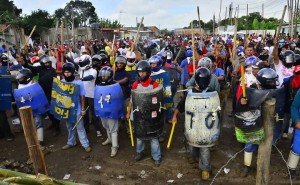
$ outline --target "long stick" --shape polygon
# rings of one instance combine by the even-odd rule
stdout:
[[[143,23],[144,17],[142,17],[141,21],[138,28],[136,36],[134,40],[134,43],[132,44],[130,52],[134,51],[133,50],[133,48],[137,41],[139,34],[141,26]]]
[[[200,15],[199,6],[197,6],[197,11],[199,24],[200,36],[201,43],[203,40],[202,35],[201,24],[200,19]]]
[[[173,135],[175,128],[176,123],[173,123],[172,126],[171,132],[169,138],[167,146],[167,149],[170,149],[170,146],[172,141]]]
[[[240,67],[241,67],[241,76],[242,90],[243,98],[246,98],[246,86],[245,82],[246,84],[245,79],[245,75],[244,66],[242,63]]]
[[[195,49],[194,36],[193,21],[191,24],[192,38],[192,43],[193,57],[192,55],[193,63],[193,71],[195,75],[195,68],[196,70],[195,61],[195,53],[196,55],[195,51],[196,53]]]
[[[279,24],[278,29],[276,34],[277,34],[278,37],[279,35],[280,34],[283,22],[283,21],[285,14],[287,6],[286,4],[284,7],[284,8],[282,16]]]
[[[131,142],[131,146],[134,147],[134,141],[133,137],[132,124],[130,118],[128,120],[129,126],[130,136]],[[130,111],[129,108],[130,107],[127,107],[127,111]]]
[[[81,116],[76,123],[72,129],[73,130],[76,128],[83,117],[84,116]],[[89,109],[89,105],[84,111],[85,112]]]
[[[181,52],[182,52],[183,48],[184,47],[180,47],[179,51],[176,56],[174,60],[174,62],[179,63],[177,61]]]
[[[29,40],[32,36],[32,35],[36,28],[36,25],[35,25],[32,30],[29,36],[26,40],[25,43],[22,48],[26,47],[29,41]]]
[[[113,54],[115,58],[114,51],[114,47],[115,39],[115,35],[114,33],[113,40],[111,48],[112,52],[111,50],[111,54]],[[113,76],[113,81],[115,77],[116,67],[116,63],[114,63]]]

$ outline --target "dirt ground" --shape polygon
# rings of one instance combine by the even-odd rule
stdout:
[[[244,147],[236,141],[234,134],[233,119],[226,115],[226,121],[222,124],[221,135],[218,145],[213,148],[211,154],[212,172],[212,176],[210,180],[205,182],[200,179],[200,172],[196,163],[193,163],[184,143],[183,130],[183,114],[176,127],[171,150],[166,149],[167,139],[161,144],[162,154],[162,165],[156,168],[151,157],[149,142],[146,148],[147,157],[139,162],[134,162],[135,149],[130,144],[130,140],[124,126],[119,133],[119,152],[115,158],[110,158],[110,146],[102,146],[101,143],[106,139],[106,135],[98,139],[92,126],[88,135],[88,137],[93,148],[92,153],[86,153],[79,144],[75,147],[68,150],[62,150],[61,147],[65,145],[67,140],[67,134],[65,124],[61,124],[62,132],[58,137],[52,137],[51,132],[46,130],[45,137],[46,145],[50,152],[45,157],[47,167],[49,175],[58,179],[62,179],[66,174],[70,174],[69,180],[77,182],[95,185],[106,184],[122,185],[129,184],[192,184],[203,185],[210,184],[219,169],[237,152]],[[230,170],[226,175],[223,169],[213,184],[220,185],[236,185],[240,184],[247,185],[251,185],[255,184],[255,179],[256,171],[253,171],[247,178],[241,178],[240,174],[243,162],[243,151],[225,167]],[[28,152],[23,133],[15,133],[16,137],[13,142],[8,142],[3,139],[0,142],[0,166],[8,160],[13,160],[24,164],[28,159]],[[278,152],[273,152],[271,157],[270,178],[270,184],[289,184],[289,180],[286,166]],[[279,149],[282,151],[286,160],[288,157],[290,140],[281,140],[278,145]],[[231,110],[231,106],[229,102],[226,110],[228,115]],[[170,130],[170,125],[166,125],[167,135]],[[256,153],[253,162],[253,166],[256,166]],[[292,184],[300,184],[300,181],[296,181]],[[44,121],[49,125],[49,120]]]

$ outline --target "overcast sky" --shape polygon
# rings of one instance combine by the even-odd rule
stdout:
[[[96,8],[96,12],[100,18],[106,18],[119,20],[124,26],[135,26],[137,16],[139,21],[143,15],[144,17],[144,25],[149,26],[154,25],[162,29],[165,28],[172,29],[187,26],[191,20],[197,19],[197,6],[199,6],[201,19],[205,22],[209,21],[215,13],[217,21],[219,19],[220,5],[220,0],[90,0]],[[257,11],[262,13],[262,4],[264,4],[264,17],[273,17],[280,18],[283,10],[283,8],[287,1],[285,0],[222,0],[221,19],[225,18],[226,6],[227,8],[232,1],[234,10],[239,4],[239,16],[246,15],[247,2],[248,4],[249,13]],[[52,15],[56,9],[64,7],[69,0],[14,0],[16,6],[23,9],[23,14],[29,14],[34,10],[40,9],[48,11]],[[285,16],[285,20],[287,20],[287,16]],[[227,18],[228,16],[228,9],[227,11]]]

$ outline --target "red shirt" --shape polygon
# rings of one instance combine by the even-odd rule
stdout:
[[[153,89],[157,88],[159,86],[158,82],[154,81],[149,77],[145,82],[139,81],[135,81],[132,85],[132,89],[136,89],[140,83],[143,87],[147,87],[151,84],[153,85]]]

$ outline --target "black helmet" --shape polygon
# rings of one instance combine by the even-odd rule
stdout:
[[[282,60],[282,61],[285,67],[289,68],[293,67],[292,66],[295,62],[295,53],[293,51],[289,50],[288,50],[284,52],[282,58],[281,56]]]
[[[73,63],[68,62],[64,64],[62,68],[62,72],[68,71],[72,73],[73,75],[75,72],[75,67]]]
[[[198,69],[197,70],[195,74],[195,81],[198,86],[200,89],[201,90],[205,90],[208,86],[210,82],[211,76],[210,70],[204,67],[202,67]]]
[[[147,76],[145,78],[141,79],[141,81],[145,81],[146,80],[150,77],[151,73],[151,67],[149,63],[147,62],[149,61],[144,60],[139,62],[138,63],[136,67],[136,71],[139,72],[147,72]],[[140,78],[139,74],[138,75]]]
[[[257,75],[257,80],[260,86],[264,89],[276,89],[276,88],[278,77],[277,73],[272,69],[270,68],[264,68],[260,70],[259,71]]]
[[[19,84],[27,84],[32,80],[33,76],[33,75],[30,69],[26,68],[24,68],[20,70],[16,78]]]
[[[104,66],[99,72],[99,76],[100,78],[107,77],[108,77],[108,81],[110,81],[111,80],[113,76],[113,72],[111,68],[112,67],[106,66]]]

